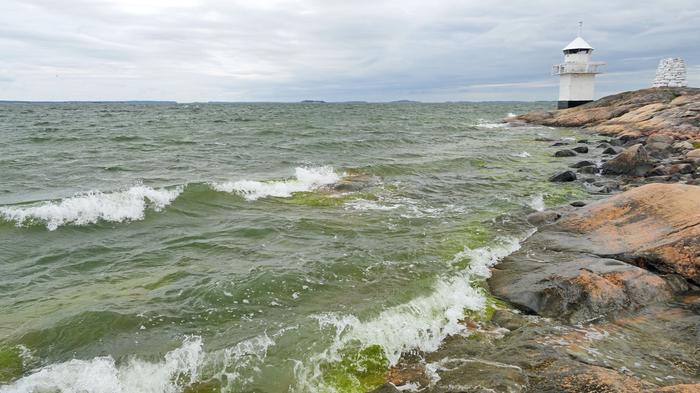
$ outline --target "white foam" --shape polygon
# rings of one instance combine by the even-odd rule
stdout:
[[[150,207],[157,212],[170,204],[182,191],[182,186],[172,190],[164,189],[155,189],[142,185],[138,185],[123,191],[108,193],[103,193],[99,191],[90,191],[57,201],[48,201],[37,205],[21,206],[6,206],[0,207],[0,217],[9,221],[14,221],[18,227],[36,221],[44,222],[48,230],[55,230],[60,226],[69,224],[78,225],[94,224],[101,220],[113,222],[140,220],[144,218],[146,208]]]
[[[312,191],[326,185],[332,184],[338,182],[342,176],[334,171],[332,167],[326,166],[321,167],[297,167],[295,170],[295,178],[282,181],[276,181],[264,182],[249,180],[241,180],[233,182],[216,183],[212,183],[211,187],[215,190],[223,192],[236,193],[242,196],[247,200],[252,201],[266,197],[290,197],[293,193],[298,192]]]
[[[537,194],[532,197],[532,198],[528,205],[534,210],[539,211],[544,211],[545,207],[544,199],[542,194]]]
[[[201,339],[197,337],[186,338],[181,347],[167,353],[162,361],[154,363],[133,359],[121,366],[117,366],[114,359],[110,356],[98,357],[88,360],[73,360],[47,366],[32,374],[22,378],[9,385],[0,387],[1,393],[21,393],[48,392],[75,393],[175,393],[181,391],[183,386],[178,384],[189,385],[197,379],[203,352]]]
[[[505,128],[509,127],[508,123],[494,123],[481,122],[477,123],[477,126],[481,128],[494,129],[501,128]]]
[[[529,152],[524,151],[520,153],[515,153],[511,154],[511,156],[523,158],[527,158],[532,156],[528,153]]]
[[[393,210],[399,208],[400,206],[399,204],[385,205],[373,201],[361,199],[352,200],[345,203],[346,207],[354,210],[367,211],[384,211]]]
[[[47,366],[6,386],[0,386],[0,393],[27,393],[46,392],[77,393],[177,393],[193,383],[214,378],[220,381],[228,381],[224,391],[246,390],[246,385],[253,382],[254,371],[259,370],[265,359],[269,348],[276,344],[266,333],[241,342],[231,347],[208,353],[204,351],[202,339],[196,336],[186,338],[181,347],[167,353],[161,362],[149,362],[134,358],[123,364],[117,364],[111,356],[98,357],[88,360],[73,360]],[[285,333],[283,329],[279,334]]]
[[[299,385],[296,391],[333,391],[333,387],[325,386],[322,380],[319,365],[325,362],[339,361],[341,350],[355,343],[362,346],[381,345],[391,365],[395,365],[403,352],[414,349],[430,352],[437,350],[440,344],[447,336],[460,333],[467,329],[460,321],[464,318],[465,310],[482,310],[486,304],[486,297],[483,291],[471,285],[472,281],[487,278],[490,274],[490,268],[503,258],[520,248],[520,242],[514,238],[504,238],[497,241],[497,246],[473,249],[466,248],[455,256],[455,260],[470,259],[469,267],[455,274],[439,279],[430,294],[415,298],[409,302],[386,309],[374,318],[363,321],[353,315],[327,314],[315,315],[322,330],[330,328],[335,331],[335,338],[330,348],[324,352],[314,356],[306,363],[296,363],[295,372]]]

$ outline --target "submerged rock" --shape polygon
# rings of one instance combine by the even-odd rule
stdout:
[[[578,153],[588,153],[589,150],[587,146],[579,146],[572,149],[571,150]]]
[[[527,220],[530,224],[535,226],[539,226],[555,222],[557,220],[561,217],[561,214],[555,211],[545,211],[532,213],[527,216]]]
[[[560,150],[554,153],[554,156],[557,157],[569,157],[576,156],[576,154],[574,151],[567,149],[563,149],[565,150]]]
[[[569,166],[571,168],[580,168],[590,166],[594,166],[596,165],[594,162],[586,160],[582,161],[580,161]]]
[[[566,171],[552,176],[549,179],[550,182],[569,182],[574,181],[577,179],[576,174],[572,171]]]
[[[595,166],[587,166],[579,169],[579,173],[586,174],[594,174],[598,173],[598,168]]]
[[[615,146],[609,146],[603,150],[602,154],[607,155],[615,155],[620,153],[624,150],[622,148]]]

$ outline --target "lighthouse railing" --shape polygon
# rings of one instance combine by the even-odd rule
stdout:
[[[605,62],[591,62],[587,63],[565,63],[554,65],[552,69],[552,75],[571,74],[594,74],[603,73],[605,68],[606,64]]]

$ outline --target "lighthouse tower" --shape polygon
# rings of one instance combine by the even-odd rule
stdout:
[[[564,57],[564,63],[553,66],[553,74],[560,76],[560,87],[558,105],[559,109],[571,108],[594,100],[595,75],[603,72],[604,62],[595,62],[591,61],[593,47],[584,40],[581,36],[581,32],[582,22],[579,22],[579,33],[577,37],[563,49]]]

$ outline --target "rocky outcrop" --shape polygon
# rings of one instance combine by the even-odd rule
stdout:
[[[552,211],[535,213],[537,219],[529,222],[544,224],[522,249],[505,259],[494,269],[489,284],[493,293],[527,311],[573,323],[600,318],[613,318],[651,305],[670,300],[674,291],[682,290],[682,286],[672,285],[653,272],[679,276],[696,283],[700,283],[700,187],[680,184],[648,184],[577,209],[568,209],[559,220]]]
[[[556,111],[531,113],[507,119],[512,122],[525,122],[552,126],[575,127],[584,127],[601,134],[635,138],[658,133],[672,136],[676,139],[700,139],[700,88],[652,88],[612,95],[578,107]]]

